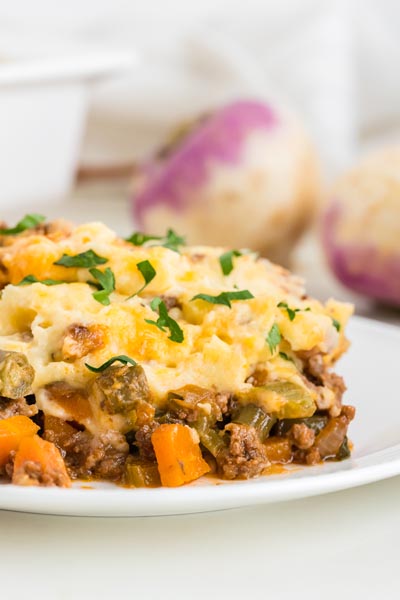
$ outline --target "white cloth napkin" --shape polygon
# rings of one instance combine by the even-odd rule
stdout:
[[[123,78],[95,91],[82,158],[85,165],[108,164],[140,160],[155,149],[177,121],[195,116],[199,112],[238,96],[254,95],[270,100],[283,102],[295,111],[306,124],[319,149],[326,173],[334,174],[347,166],[356,155],[361,142],[392,136],[400,121],[400,87],[396,79],[400,64],[398,33],[400,25],[400,3],[396,0],[320,0],[248,0],[244,3],[233,0],[203,0],[199,3],[182,0],[147,0],[144,4],[121,0],[71,0],[62,6],[49,0],[15,0],[0,4],[0,31],[26,27],[80,41],[84,40],[139,52],[141,62]]]

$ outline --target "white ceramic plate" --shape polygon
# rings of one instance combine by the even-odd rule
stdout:
[[[352,342],[352,348],[340,363],[340,370],[349,388],[346,397],[346,402],[357,406],[356,420],[351,424],[350,434],[354,447],[352,458],[340,463],[328,463],[314,467],[304,467],[280,475],[268,476],[249,481],[215,483],[212,479],[173,489],[126,489],[106,484],[93,484],[87,489],[78,484],[72,489],[40,488],[26,488],[5,484],[0,486],[0,509],[52,514],[91,516],[145,516],[179,514],[218,510],[287,500],[327,493],[368,483],[400,474],[400,405],[399,386],[400,328],[360,318],[354,317],[347,331]]]

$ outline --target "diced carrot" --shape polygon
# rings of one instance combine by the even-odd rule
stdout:
[[[170,487],[176,487],[199,478],[204,474],[210,471],[210,467],[202,457],[201,450],[198,442],[196,442],[189,427],[179,424],[163,424],[154,431],[151,438],[156,457],[162,485]]]
[[[36,434],[39,428],[32,420],[25,416],[14,416],[6,419],[0,420],[0,467],[6,464],[9,458],[11,452],[17,450],[23,438],[32,436]]]
[[[36,435],[22,439],[15,456],[12,482],[19,485],[57,485],[61,487],[69,487],[71,483],[66,468],[64,461],[58,449],[53,443],[46,441]]]

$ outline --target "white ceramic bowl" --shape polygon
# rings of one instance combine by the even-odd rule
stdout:
[[[62,199],[71,187],[76,169],[88,105],[90,82],[109,76],[130,66],[132,62],[132,57],[116,51],[100,51],[84,48],[47,45],[42,41],[28,43],[24,40],[8,40],[0,39],[0,210],[15,206],[28,207],[31,203]]]

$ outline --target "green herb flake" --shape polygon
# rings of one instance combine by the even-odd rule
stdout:
[[[238,290],[240,291],[227,292],[223,292],[217,296],[213,296],[206,294],[198,294],[193,297],[190,301],[198,300],[202,300],[214,304],[218,304],[227,306],[231,308],[231,301],[245,300],[254,298],[250,291],[246,290]]]
[[[233,263],[233,258],[242,256],[242,252],[238,250],[231,250],[226,252],[219,257],[219,260],[223,274],[226,276],[230,274],[234,268]]]
[[[155,326],[162,331],[165,332],[165,329],[169,329],[170,333],[168,337],[171,341],[178,343],[182,343],[184,339],[184,334],[178,323],[171,317],[169,316],[168,311],[164,302],[158,296],[151,301],[150,307],[156,312],[158,311],[159,317],[156,321],[148,319],[145,319],[145,322]]]
[[[119,355],[113,357],[101,365],[102,366],[96,367],[92,366],[87,363],[84,364],[89,370],[95,373],[99,373],[103,371],[116,362],[120,362],[123,364],[130,364],[134,366],[137,364],[133,359],[125,355]]]
[[[109,295],[115,290],[115,279],[114,274],[111,269],[107,267],[104,272],[96,268],[89,269],[90,274],[91,274],[98,284],[99,289],[92,294],[93,298],[100,303],[106,306],[108,306],[110,303]]]
[[[144,260],[146,261],[142,261],[136,265],[138,270],[139,270],[143,277],[145,281],[145,282],[147,286],[154,278],[156,274],[156,272],[154,268],[148,260]]]
[[[292,362],[294,362],[292,358],[287,355],[287,354],[283,352],[279,352],[279,356],[285,360]]]
[[[299,311],[302,310],[297,308],[295,309],[290,308],[286,302],[279,302],[277,306],[280,308],[284,308],[287,312],[290,321],[293,321],[295,318],[297,312],[301,312]]]
[[[133,297],[142,292],[153,279],[156,275],[156,271],[152,265],[148,260],[138,262],[136,266],[139,271],[143,277],[145,282],[143,286],[139,290],[127,298],[129,299]]]
[[[172,229],[168,229],[166,237],[162,241],[161,245],[175,252],[179,252],[179,247],[186,244],[185,238],[175,233]]]
[[[68,255],[64,254],[60,259],[52,264],[62,266],[69,268],[89,268],[104,264],[109,261],[107,258],[99,256],[91,248],[90,250],[76,255]]]
[[[151,301],[150,306],[153,311],[157,312],[159,306],[162,302],[162,300],[160,297],[156,297]]]
[[[339,332],[341,331],[341,323],[339,321],[332,317],[332,323],[336,330]]]
[[[150,247],[155,246],[162,246],[179,253],[179,246],[185,245],[186,242],[184,237],[180,236],[172,229],[168,229],[166,236],[159,236],[149,235],[139,232],[133,233],[130,237],[124,240],[136,246],[142,246],[148,242],[159,242],[154,244],[149,244]]]
[[[15,235],[35,227],[46,220],[45,216],[38,214],[26,214],[24,218],[17,223],[15,227],[6,229],[0,229],[0,235]]]
[[[59,280],[48,279],[40,280],[34,275],[29,275],[25,277],[17,284],[16,285],[18,286],[22,286],[34,283],[41,283],[48,286],[60,285],[61,284],[67,283],[67,282]]]
[[[278,325],[275,323],[271,328],[266,339],[267,343],[272,354],[281,341],[281,334]]]
[[[145,244],[147,242],[153,240],[158,240],[163,239],[159,236],[157,236],[147,235],[143,233],[139,232],[135,232],[129,237],[124,240],[136,246],[141,246]]]

